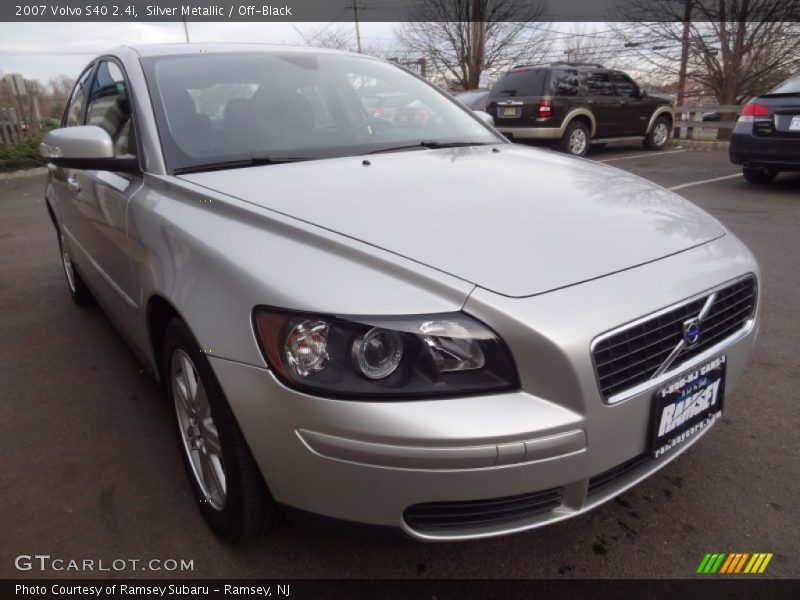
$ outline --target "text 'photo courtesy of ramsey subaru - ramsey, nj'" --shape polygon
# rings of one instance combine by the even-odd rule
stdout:
[[[58,243],[66,287],[77,305],[99,303],[174,406],[170,414],[196,504],[211,530],[228,541],[254,539],[286,510],[381,528],[421,541],[469,540],[519,532],[583,515],[653,474],[701,440],[732,404],[759,325],[760,269],[747,247],[721,223],[683,197],[613,166],[579,158],[592,143],[627,135],[655,150],[665,147],[675,118],[671,104],[646,93],[626,73],[589,65],[511,69],[487,95],[486,113],[463,104],[401,65],[360,54],[291,46],[184,44],[119,47],[96,56],[79,75],[59,127],[45,134],[40,150],[49,170],[44,197]],[[768,159],[745,154],[790,135],[793,121],[780,117],[777,132],[755,130],[747,147],[731,146],[732,156],[748,168],[777,169]],[[639,111],[613,131],[597,115],[604,89]],[[567,154],[511,143],[498,129],[518,138],[545,136],[561,142]],[[777,106],[777,91],[754,106]]]

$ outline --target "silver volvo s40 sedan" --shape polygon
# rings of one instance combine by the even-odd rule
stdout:
[[[47,135],[40,151],[48,162],[47,206],[56,229],[69,291],[79,306],[97,300],[173,402],[179,444],[198,506],[213,531],[229,540],[252,538],[272,522],[279,509],[398,530],[417,540],[471,539],[515,532],[576,516],[620,493],[668,463],[706,433],[730,402],[757,330],[759,269],[748,249],[716,220],[672,192],[608,166],[510,143],[494,130],[487,115],[472,112],[435,87],[396,65],[360,55],[290,47],[188,44],[117,48],[95,59],[79,77],[60,127]],[[368,102],[383,95],[404,100],[392,116],[375,114]]]

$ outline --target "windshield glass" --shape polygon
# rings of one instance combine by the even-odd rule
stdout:
[[[500,138],[447,95],[395,65],[364,57],[294,51],[264,52],[164,56],[142,59],[156,114],[161,140],[169,167],[173,170],[258,157],[281,159],[313,159],[354,155],[425,143],[502,143]]]
[[[779,85],[768,92],[769,94],[790,93],[800,93],[800,75],[796,75],[791,77]]]

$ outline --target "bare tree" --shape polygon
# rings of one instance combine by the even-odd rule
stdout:
[[[414,22],[406,23],[395,32],[408,58],[426,58],[430,74],[441,79],[450,88],[477,89],[482,70],[501,71],[518,64],[540,62],[550,51],[554,43],[551,27],[535,21],[544,13],[544,1],[508,0],[420,0],[415,7]]]
[[[306,30],[300,30],[296,25],[294,28],[303,41],[304,45],[337,50],[352,51],[356,51],[356,42],[353,27],[331,22],[326,25]]]
[[[685,46],[686,79],[710,90],[721,105],[738,104],[747,98],[764,92],[791,73],[800,69],[800,0],[631,0],[627,16],[629,20],[647,21],[657,15],[660,20],[644,22],[638,27],[621,34],[627,46],[633,49],[641,60],[663,75],[678,77],[680,70],[681,49]],[[686,20],[686,14],[691,14],[691,22]]]

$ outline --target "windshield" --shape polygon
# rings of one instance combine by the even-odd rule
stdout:
[[[785,93],[789,94],[796,93],[800,93],[800,75],[796,75],[791,77],[768,92],[768,94],[776,94]]]
[[[503,143],[502,139],[445,94],[397,66],[364,57],[321,53],[281,51],[167,56],[142,59],[157,118],[160,137],[170,170],[181,169],[259,157],[276,160],[311,159],[347,156],[424,144]]]

